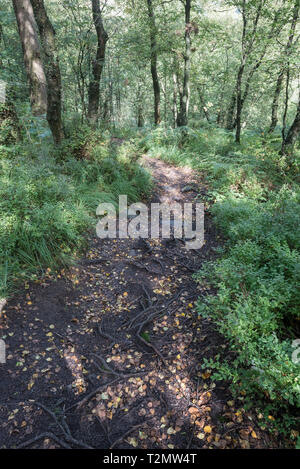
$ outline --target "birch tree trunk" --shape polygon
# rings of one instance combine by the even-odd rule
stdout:
[[[156,31],[156,27],[154,11],[153,7],[152,0],[147,0],[148,12],[149,19],[150,23],[150,34],[151,56],[151,72],[153,84],[154,100],[154,119],[155,125],[159,125],[161,121],[160,102],[160,87],[158,75],[157,70],[157,50]]]
[[[279,74],[277,78],[272,104],[271,117],[271,124],[268,133],[272,133],[277,125],[278,119],[278,115],[279,99],[285,74],[287,69],[285,63],[281,68]],[[291,53],[291,48],[293,43],[295,31],[299,16],[299,11],[300,1],[296,0],[295,5],[293,10],[293,14],[288,41],[284,50],[284,59],[287,64],[289,57]]]
[[[184,67],[184,71],[183,86],[182,93],[180,101],[180,110],[178,115],[177,122],[178,126],[187,126],[188,122],[189,101],[190,97],[190,79],[191,57],[191,27],[190,20],[191,4],[191,0],[185,0],[184,7],[185,5],[185,46]]]
[[[97,36],[97,48],[96,57],[93,63],[92,72],[93,75],[89,85],[89,89],[88,118],[92,123],[96,123],[98,119],[99,115],[100,84],[101,77],[104,65],[105,57],[106,44],[108,40],[108,36],[105,30],[103,25],[101,12],[100,7],[100,0],[92,0],[92,8],[93,20]]]
[[[36,117],[47,113],[47,91],[46,78],[41,58],[41,54],[37,31],[37,27],[32,6],[30,0],[12,0],[18,27],[19,34],[22,46],[24,62],[29,83],[30,89],[30,100],[32,112]]]
[[[300,135],[300,90],[299,93],[298,104],[295,118],[290,128],[289,129],[285,138],[283,141],[281,152],[283,154],[291,156],[293,154],[293,150],[296,142]]]
[[[44,0],[31,0],[35,18],[38,26],[41,41],[47,85],[47,100],[48,104],[47,109],[47,120],[53,136],[54,142],[58,145],[64,137],[63,127],[61,113],[62,104],[61,93],[61,78],[58,55],[56,46],[55,35],[55,31],[45,9]]]

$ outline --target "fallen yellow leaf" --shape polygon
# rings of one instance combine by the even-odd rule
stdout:
[[[212,431],[212,427],[208,425],[204,427],[204,432],[207,433],[211,433]]]

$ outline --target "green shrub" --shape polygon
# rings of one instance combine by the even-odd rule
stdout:
[[[280,140],[263,141],[261,136],[254,133],[245,134],[242,145],[238,146],[234,143],[232,134],[222,129],[208,126],[200,129],[189,130],[184,145],[180,144],[180,132],[156,130],[145,137],[142,143],[153,156],[157,155],[168,161],[183,165],[188,165],[205,174],[210,187],[207,199],[216,224],[226,237],[225,247],[217,261],[207,263],[196,277],[199,281],[208,280],[218,293],[199,299],[198,304],[199,314],[213,319],[234,353],[228,363],[223,357],[204,362],[203,366],[215,369],[214,378],[230,380],[238,391],[245,390],[248,398],[263,399],[266,412],[277,413],[278,419],[277,428],[286,433],[296,422],[290,407],[300,408],[300,365],[292,362],[292,340],[299,338],[300,300],[300,194],[298,182],[298,168],[296,162],[292,165],[278,154]]]
[[[0,296],[6,295],[20,279],[35,277],[37,270],[42,270],[49,267],[56,268],[70,262],[72,256],[86,245],[87,232],[96,225],[96,208],[100,202],[111,202],[117,206],[119,194],[127,194],[130,202],[138,200],[149,191],[151,182],[148,174],[136,163],[137,153],[133,144],[123,147],[111,148],[109,134],[102,135],[92,134],[87,128],[73,140],[71,136],[59,149],[39,144],[8,147],[0,147]]]

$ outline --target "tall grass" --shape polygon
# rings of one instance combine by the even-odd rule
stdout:
[[[38,273],[49,267],[54,268],[68,264],[71,260],[86,244],[89,231],[94,229],[96,222],[95,215],[98,204],[104,201],[117,204],[119,194],[127,194],[130,201],[139,200],[150,188],[150,177],[137,163],[137,150],[132,142],[126,142],[122,145],[111,145],[109,132],[102,135],[84,129],[70,137],[59,149],[40,143],[0,147],[0,296],[5,296],[23,279],[36,278]]]
[[[158,129],[142,138],[140,144],[150,153],[174,164],[188,165],[205,174],[210,190],[207,201],[210,205],[215,222],[227,239],[222,254],[217,261],[207,263],[196,277],[200,283],[205,277],[217,290],[217,294],[198,299],[198,314],[213,319],[235,353],[228,362],[221,355],[202,365],[214,369],[214,379],[229,379],[238,391],[242,390],[249,405],[257,404],[259,398],[264,398],[264,412],[267,424],[272,425],[295,438],[297,434],[293,429],[297,426],[300,403],[300,364],[293,360],[293,340],[300,338],[300,200],[299,177],[300,156],[297,152],[293,164],[278,154],[280,142],[277,136],[267,139],[262,135],[253,132],[244,135],[243,144],[238,146],[234,143],[232,134],[224,130],[210,126],[199,129],[187,129],[183,138],[181,131]]]

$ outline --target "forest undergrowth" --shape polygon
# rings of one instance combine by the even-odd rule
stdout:
[[[260,402],[264,424],[291,436],[299,444],[299,414],[300,400],[299,349],[300,319],[299,315],[300,305],[299,285],[300,281],[300,228],[299,151],[291,164],[286,156],[279,157],[280,135],[269,137],[262,133],[252,132],[245,133],[243,145],[236,145],[230,132],[208,124],[200,129],[156,130],[143,136],[140,144],[152,155],[177,165],[187,165],[204,174],[210,189],[206,198],[215,222],[226,238],[225,246],[220,246],[218,260],[206,264],[196,277],[200,283],[205,280],[217,289],[217,294],[213,294],[198,302],[198,314],[206,318],[212,318],[228,342],[234,354],[228,362],[218,355],[203,364],[214,371],[213,377],[218,380],[224,379],[231,382],[234,389],[246,396],[249,407]]]
[[[0,146],[0,209],[1,213],[0,230],[0,296],[6,296],[21,282],[35,279],[48,268],[56,269],[68,265],[86,246],[86,234],[94,225],[97,206],[102,202],[110,202],[117,205],[119,194],[127,194],[130,202],[138,200],[150,190],[150,176],[136,163],[137,155],[134,145],[130,141],[121,146],[114,145],[109,132],[100,133],[84,127],[73,131],[58,149],[42,139],[32,143]]]
[[[137,130],[126,129],[98,132],[85,128],[76,131],[57,148],[43,143],[2,146],[0,162],[1,221],[0,242],[1,270],[1,296],[5,297],[30,280],[38,280],[47,271],[60,269],[73,263],[83,251],[88,238],[87,234],[94,226],[97,205],[101,202],[117,203],[119,194],[127,194],[129,201],[143,200],[151,190],[151,177],[137,162],[143,153],[179,166],[189,166],[204,177],[208,188],[207,195],[199,194],[199,201],[207,204],[216,224],[226,239],[225,244],[219,246],[217,260],[209,261],[195,276],[199,283],[207,280],[216,292],[198,301],[198,314],[214,320],[233,353],[231,361],[226,361],[219,355],[203,362],[203,369],[213,371],[213,379],[229,381],[236,392],[245,396],[245,406],[261,405],[261,427],[279,431],[299,444],[299,365],[295,344],[300,332],[299,321],[300,244],[299,231],[300,226],[299,154],[291,164],[285,156],[278,156],[279,135],[268,138],[255,132],[246,134],[242,145],[235,144],[232,133],[210,125],[204,125],[200,128],[167,129],[160,127],[154,130],[147,128]]]

